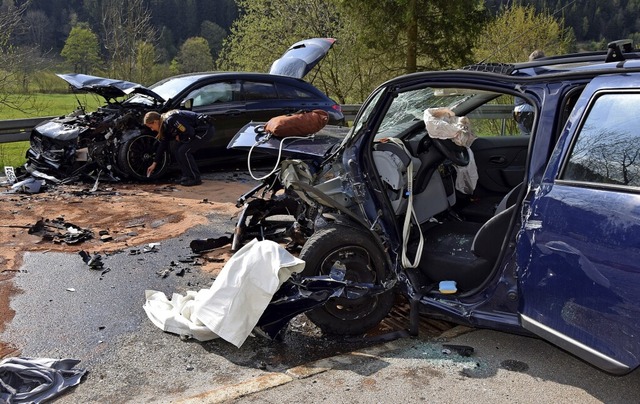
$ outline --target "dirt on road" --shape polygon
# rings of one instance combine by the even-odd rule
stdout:
[[[15,314],[9,304],[12,296],[20,292],[12,282],[13,275],[20,270],[23,254],[30,251],[53,251],[75,253],[85,251],[91,254],[107,254],[141,246],[178,236],[191,227],[207,223],[207,216],[213,213],[227,215],[231,218],[240,211],[235,205],[236,199],[257,183],[246,175],[231,173],[214,173],[204,176],[202,185],[194,187],[185,187],[168,183],[143,184],[137,183],[101,183],[96,191],[91,192],[92,184],[54,186],[36,194],[12,193],[9,185],[0,191],[0,216],[0,312],[0,333]],[[44,237],[42,232],[33,232],[38,221],[46,224],[46,229],[57,231],[53,224],[73,225],[77,228],[91,232],[91,238],[71,245],[57,237]],[[202,270],[216,274],[232,254],[228,245],[205,254]],[[8,355],[10,348],[0,346],[0,358]],[[60,232],[65,233],[64,227]]]

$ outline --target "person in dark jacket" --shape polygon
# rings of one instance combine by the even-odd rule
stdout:
[[[148,112],[144,118],[144,124],[152,130],[158,133],[156,137],[159,141],[154,162],[147,168],[147,177],[152,174],[162,159],[164,152],[168,150],[171,142],[175,141],[178,145],[174,149],[174,155],[180,167],[182,174],[179,183],[184,186],[194,186],[202,183],[200,172],[193,156],[193,152],[203,147],[210,141],[214,134],[214,128],[210,123],[210,118],[206,115],[186,110],[172,110],[163,114],[153,111]]]

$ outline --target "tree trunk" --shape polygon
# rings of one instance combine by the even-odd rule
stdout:
[[[418,26],[417,11],[417,0],[409,0],[407,12],[407,37],[406,60],[406,73],[412,73],[417,71]]]

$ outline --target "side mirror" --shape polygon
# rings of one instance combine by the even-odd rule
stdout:
[[[191,98],[186,100],[181,104],[182,108],[188,110],[192,110],[193,104],[193,99]]]

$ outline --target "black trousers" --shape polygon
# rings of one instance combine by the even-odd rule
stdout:
[[[187,142],[178,143],[174,153],[182,173],[182,178],[189,178],[199,180],[201,175],[198,167],[193,156],[194,152],[206,146],[211,140],[215,131],[214,127],[210,125],[200,137],[194,137]],[[202,133],[201,130],[196,133]]]

